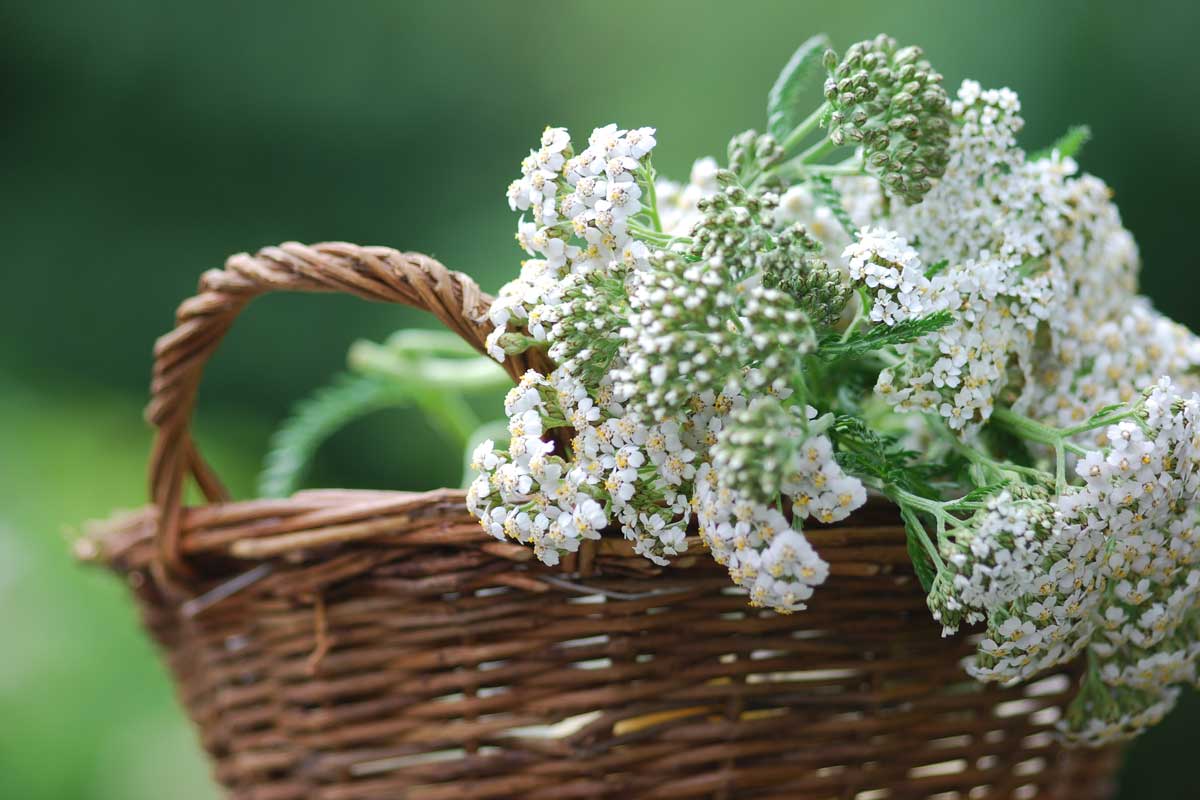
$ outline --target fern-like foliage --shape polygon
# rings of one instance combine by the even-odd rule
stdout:
[[[812,177],[811,182],[813,191],[821,203],[828,207],[835,218],[851,238],[856,238],[858,230],[842,202],[841,195],[833,185],[831,180],[828,176],[818,175]]]
[[[943,470],[943,464],[921,464],[918,453],[903,448],[895,437],[878,433],[857,417],[838,414],[830,431],[837,445],[837,459],[839,463],[861,475],[876,479],[880,485],[897,487],[923,497],[937,497],[937,491],[930,483],[931,479]]]
[[[828,335],[821,340],[817,353],[822,359],[829,360],[863,356],[873,351],[918,340],[950,324],[954,319],[949,311],[940,311],[931,314],[899,322],[892,326],[880,325],[873,325],[844,339],[835,333]]]
[[[935,464],[922,465],[918,459],[918,454],[903,448],[894,437],[880,434],[869,427],[858,417],[838,415],[831,430],[838,447],[837,460],[844,467],[866,477],[875,479],[880,486],[895,487],[919,496],[933,498],[938,495],[930,481],[943,467]],[[929,551],[929,538],[915,513],[901,504],[901,509],[906,531],[906,547],[921,585],[927,592],[932,587],[937,571]]]
[[[339,375],[329,384],[295,406],[292,414],[274,435],[259,481],[260,496],[287,496],[297,489],[308,465],[322,443],[350,422],[374,412],[391,408],[416,407],[455,449],[464,447],[481,424],[465,395],[494,395],[511,385],[501,367],[489,358],[478,354],[450,331],[406,330],[394,333],[383,345],[367,341],[355,342],[348,357],[350,372]]]
[[[410,400],[408,391],[394,382],[374,375],[342,373],[331,382],[297,404],[291,415],[275,433],[259,479],[259,495],[265,497],[285,497],[296,491],[314,454],[322,442],[349,423],[373,412],[405,404]]]
[[[1049,158],[1055,150],[1064,158],[1076,158],[1092,137],[1091,129],[1086,125],[1074,125],[1049,147],[1037,151],[1030,156],[1030,160],[1039,160]]]

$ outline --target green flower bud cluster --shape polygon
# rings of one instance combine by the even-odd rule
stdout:
[[[833,50],[825,54],[825,66],[829,74],[823,92],[832,109],[828,120],[830,140],[837,145],[862,145],[866,170],[878,178],[888,193],[912,203],[919,202],[932,187],[932,180],[942,176],[947,165],[950,130],[949,99],[941,83],[943,78],[922,57],[923,51],[917,46],[898,48],[894,39],[882,34],[876,38],[851,45],[839,63]]]
[[[734,412],[712,448],[713,467],[731,489],[758,502],[769,505],[776,503],[783,491],[784,475],[793,470],[792,464],[803,441],[797,434],[804,424],[792,408],[785,407],[777,397],[767,396],[753,399],[748,406]]]
[[[740,179],[749,179],[751,172],[764,170],[779,163],[783,159],[784,149],[775,137],[767,133],[760,134],[754,130],[747,130],[733,137],[728,144],[728,169]]]
[[[778,205],[778,195],[769,191],[748,191],[736,183],[731,174],[723,172],[717,176],[727,184],[723,192],[701,200],[698,205],[702,218],[693,231],[693,243],[687,254],[696,260],[718,258],[738,276],[761,270],[764,286],[788,295],[813,324],[830,325],[839,319],[851,293],[851,288],[838,271],[821,256],[821,246],[799,223],[781,231],[775,230],[774,212]]]
[[[550,307],[547,316],[552,314],[557,318],[550,331],[550,357],[588,385],[598,385],[616,358],[621,344],[620,331],[626,323],[630,312],[629,301],[625,286],[626,274],[624,270],[605,271],[598,270],[583,274],[568,274],[561,282],[560,303]]]
[[[763,281],[766,286],[778,289],[789,295],[808,316],[814,325],[830,326],[839,320],[852,293],[852,289],[839,272],[822,257],[822,248],[802,224],[797,223],[779,233],[776,238],[777,249],[765,254],[763,260]]]
[[[816,348],[816,337],[806,316],[785,293],[758,285],[745,268],[755,255],[724,244],[716,231],[707,231],[713,255],[701,260],[690,260],[678,254],[660,251],[651,256],[649,268],[634,273],[630,291],[631,312],[628,326],[622,330],[627,366],[618,373],[617,394],[640,416],[660,421],[683,413],[694,394],[734,392],[749,396],[786,388],[802,356]],[[732,231],[745,231],[734,223]]]
[[[736,182],[732,172],[723,170],[718,173],[718,181],[726,184],[724,191],[699,201],[697,205],[701,217],[692,230],[692,244],[686,253],[694,260],[720,258],[734,276],[745,275],[759,268],[762,255],[777,248],[776,235],[772,229],[774,225],[774,209],[778,207],[779,197],[771,192],[749,192]]]

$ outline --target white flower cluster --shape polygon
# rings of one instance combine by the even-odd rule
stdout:
[[[1196,500],[1200,487],[1200,395],[1182,396],[1167,378],[1152,388],[1134,416],[1103,429],[1107,446],[1082,455],[1075,469],[1083,485],[1069,487],[1054,498],[1016,499],[1006,492],[996,496],[986,509],[948,539],[944,552],[949,572],[931,596],[931,606],[950,631],[961,622],[987,620],[988,630],[971,673],[982,680],[1015,682],[1073,658],[1087,646],[1095,665],[1079,703],[1095,705],[1095,696],[1122,689],[1120,706],[1104,707],[1105,730],[1129,736],[1141,729],[1136,719],[1154,719],[1176,696],[1171,684],[1196,682],[1197,635],[1200,631],[1200,582]],[[1065,732],[1091,742],[1101,736],[1094,709],[1074,717]]]
[[[938,413],[953,430],[972,431],[990,418],[997,396],[1009,383],[1009,364],[1014,361],[1025,371],[1035,342],[1037,327],[1045,315],[1045,292],[1038,292],[1036,285],[1026,282],[1013,286],[1017,268],[982,253],[979,260],[970,259],[955,267],[942,270],[931,279],[919,278],[895,314],[902,320],[923,311],[953,311],[955,321],[916,343],[900,348],[904,361],[881,372],[876,391],[901,411]]]
[[[746,406],[737,394],[707,394],[693,396],[686,419],[646,426],[612,399],[610,387],[603,386],[595,403],[581,383],[560,367],[548,378],[528,371],[506,400],[511,442],[506,452],[488,441],[478,446],[470,464],[479,474],[468,489],[467,506],[491,535],[532,545],[539,560],[552,565],[610,525],[619,528],[638,553],[661,565],[686,549],[686,529],[694,509],[700,518],[700,532],[718,562],[727,565],[735,582],[747,589],[751,602],[784,612],[797,611],[829,572],[801,533],[774,506],[741,495],[720,484],[707,456],[733,412]],[[802,438],[806,423],[800,419],[788,434],[796,440],[795,456],[783,470],[782,486],[797,521],[812,517],[825,523],[842,520],[866,501],[864,485],[837,466],[829,439],[821,434]],[[570,461],[553,454],[554,445],[542,436],[565,421],[573,431]]]
[[[744,496],[769,505],[782,495],[793,499],[793,513],[802,518],[811,516],[826,524],[842,519],[865,501],[865,493],[859,481],[846,475],[836,462],[830,440],[821,432],[831,420],[827,416],[817,421],[818,411],[812,407],[787,406],[772,394],[756,398],[732,413],[717,437],[712,449],[712,464],[723,484]]]
[[[511,438],[507,451],[498,450],[492,441],[483,442],[472,456],[471,465],[479,474],[469,487],[467,505],[491,535],[532,545],[539,560],[556,565],[562,555],[577,551],[582,540],[599,538],[601,531],[614,523],[635,545],[636,551],[659,564],[686,549],[686,527],[689,514],[687,489],[695,472],[696,453],[686,446],[673,425],[645,426],[634,419],[604,391],[596,402],[570,372],[560,367],[547,378],[529,370],[505,400]],[[567,429],[573,430],[571,461],[553,454],[554,444],[544,436],[552,428]]]
[[[770,606],[782,612],[803,610],[815,587],[826,580],[828,567],[801,533],[793,529],[784,515],[773,507],[753,502],[721,484],[717,472],[706,463],[697,475],[698,515],[701,535],[716,560],[728,568],[733,582],[749,591],[751,604]]]
[[[489,350],[496,359],[539,342],[559,365],[548,377],[530,371],[506,401],[511,443],[505,451],[486,441],[471,460],[479,474],[469,489],[468,505],[490,534],[531,544],[540,559],[553,564],[607,527],[619,528],[641,554],[660,564],[686,547],[686,529],[694,513],[714,521],[700,531],[754,603],[785,611],[797,610],[828,571],[797,527],[805,518],[828,522],[842,519],[866,500],[864,484],[838,467],[829,437],[804,434],[813,414],[800,414],[786,433],[796,452],[778,487],[792,502],[794,524],[776,510],[776,499],[741,497],[726,508],[727,489],[717,487],[711,452],[733,412],[746,409],[745,391],[787,398],[789,369],[815,344],[804,315],[782,291],[762,286],[754,270],[756,248],[773,235],[757,220],[774,202],[740,193],[705,204],[720,193],[715,160],[697,161],[688,187],[656,183],[659,236],[680,236],[709,225],[713,251],[699,262],[680,251],[651,253],[636,231],[656,220],[642,213],[641,197],[651,173],[644,161],[654,143],[651,128],[626,132],[610,126],[594,131],[584,152],[575,157],[563,129],[546,129],[540,149],[532,152],[508,193],[513,209],[532,212],[533,222],[520,221],[517,240],[532,256],[491,307]],[[571,439],[565,449],[554,444],[569,429]]]
[[[1200,362],[1200,341],[1188,331],[1161,318],[1136,294],[1137,250],[1102,182],[1091,176],[1075,177],[1075,162],[1055,156],[1028,162],[1014,139],[1023,125],[1016,95],[1008,90],[982,91],[976,82],[966,81],[952,107],[958,126],[950,142],[951,159],[945,174],[921,204],[896,209],[888,223],[898,232],[889,236],[918,242],[926,264],[944,265],[924,283],[918,269],[909,270],[907,299],[920,296],[920,309],[952,310],[954,323],[902,350],[902,363],[881,373],[877,391],[902,411],[938,412],[952,428],[969,433],[988,420],[1001,392],[1013,393],[1012,406],[1063,424],[1081,421],[1106,404],[1128,401],[1138,389],[1164,373],[1182,377]],[[881,232],[867,230],[846,250],[845,258],[870,259],[875,248],[884,247],[875,258],[888,258]],[[886,313],[886,301],[877,298],[872,319]],[[871,275],[856,276],[852,267],[851,277],[870,286]],[[1014,364],[1020,380],[1011,379]],[[1110,347],[1120,337],[1122,347]]]
[[[509,332],[509,323],[526,326],[535,338],[544,340],[543,320],[538,317],[546,305],[554,305],[563,275],[642,267],[650,253],[645,243],[631,235],[628,229],[630,219],[642,212],[643,176],[647,158],[656,144],[653,127],[625,131],[612,124],[594,130],[584,151],[574,156],[568,132],[562,128],[546,128],[539,147],[522,162],[522,177],[514,181],[507,190],[511,209],[531,212],[532,222],[520,221],[516,240],[528,254],[541,257],[524,262],[520,278],[507,284],[488,312],[494,328],[487,341],[488,353],[500,361],[507,354],[502,341]]]
[[[881,372],[877,392],[900,410],[940,414],[951,428],[968,432],[989,419],[997,394],[1007,385],[1009,362],[1016,361],[1026,372],[1038,324],[1047,319],[1050,290],[1047,280],[1027,273],[1025,258],[1041,254],[1036,242],[1036,221],[1042,217],[1028,213],[1028,205],[1036,202],[1022,176],[1023,154],[1015,145],[1015,133],[1021,127],[1016,96],[1006,90],[981,93],[977,84],[966,82],[951,110],[959,123],[949,143],[950,159],[945,174],[920,204],[897,208],[889,223],[895,230],[864,228],[843,253],[852,281],[869,289],[873,299],[869,319],[891,325],[932,311],[949,310],[955,315],[952,324],[901,350],[902,362]],[[924,260],[907,242],[919,241]],[[1032,240],[1033,247],[1018,246]]]
[[[1029,159],[1015,140],[1023,125],[1017,95],[965,81],[948,109],[939,88],[921,101],[927,130],[897,116],[910,139],[893,148],[888,133],[864,128],[871,86],[851,71],[833,85],[840,116],[826,144],[859,148],[840,165],[814,161],[827,145],[792,150],[787,137],[745,132],[731,142],[728,169],[709,158],[696,161],[686,186],[657,178],[649,162],[655,130],[599,127],[577,155],[565,130],[549,127],[507,193],[512,209],[523,212],[516,239],[530,257],[492,305],[487,349],[494,358],[542,347],[557,366],[548,376],[529,372],[505,402],[511,440],[506,450],[487,442],[475,452],[468,504],[490,534],[529,544],[550,565],[608,530],[620,530],[637,552],[661,565],[684,549],[693,518],[705,546],[755,604],[787,613],[803,609],[830,570],[804,534],[805,525],[837,523],[863,504],[870,485],[900,505],[932,612],[948,634],[969,623],[986,625],[969,673],[983,681],[1014,683],[1087,654],[1090,668],[1063,732],[1089,744],[1132,735],[1167,713],[1183,683],[1197,683],[1200,651],[1200,511],[1200,338],[1156,312],[1137,292],[1138,253],[1105,185],[1059,153]],[[904,105],[912,100],[885,70],[875,76]],[[895,50],[905,64],[920,53]],[[922,59],[930,82],[942,80]]]
[[[1036,385],[1028,411],[1033,417],[1064,427],[1080,424],[1098,409],[1133,400],[1140,389],[1163,375],[1171,375],[1179,386],[1189,391],[1200,390],[1195,370],[1200,363],[1200,337],[1154,310],[1144,297],[1128,297],[1124,311],[1107,318],[1099,317],[1088,320],[1082,311],[1068,320],[1069,333],[1060,336],[1057,349],[1040,355],[1035,368]]]
[[[1046,561],[1055,556],[1060,544],[1055,530],[1056,512],[1054,505],[1044,498],[1016,498],[1007,490],[991,498],[985,511],[979,512],[969,526],[956,530],[944,555],[952,570],[953,580],[944,598],[948,608],[935,610],[935,618],[941,619],[945,612],[952,631],[960,617],[970,624],[986,619],[986,610],[1008,605],[1033,592],[1035,586],[1041,594]]]
[[[873,301],[867,316],[871,321],[891,326],[920,316],[934,310],[930,282],[925,276],[917,251],[908,245],[907,241],[894,231],[865,227],[860,232],[856,241],[845,248],[842,255],[848,264],[848,272],[851,280],[866,287]]]
[[[662,177],[656,183],[658,207],[663,232],[673,236],[686,236],[702,217],[698,204],[702,200],[716,194],[720,189],[717,179],[718,163],[711,157],[705,157],[695,161],[691,169],[688,183],[682,185]]]
[[[971,673],[982,680],[1019,681],[1088,650],[1094,666],[1065,729],[1069,736],[1090,743],[1132,735],[1161,717],[1178,695],[1172,684],[1196,682],[1198,573],[1194,569],[1196,399],[1200,338],[1154,311],[1136,292],[1137,252],[1102,182],[1090,176],[1077,177],[1074,162],[1056,156],[1028,162],[1014,140],[1021,126],[1015,94],[983,91],[967,81],[952,111],[959,121],[946,174],[920,205],[898,209],[888,222],[896,231],[865,229],[845,251],[851,280],[869,292],[869,319],[889,325],[936,309],[952,311],[952,323],[917,342],[897,349],[900,362],[882,371],[875,390],[901,411],[935,412],[966,437],[989,419],[999,401],[1069,433],[1096,449],[1067,453],[1082,482],[1051,497],[1016,498],[1005,491],[943,542],[947,568],[931,596],[931,608],[947,627],[986,619],[989,628]],[[1177,380],[1156,385],[1135,417],[1099,430],[1085,424],[1098,410],[1138,400],[1138,390],[1163,374]],[[920,258],[904,237],[920,242],[920,255],[941,262],[927,278]]]
[[[951,105],[951,114],[956,123],[949,142],[949,161],[945,173],[920,204],[896,208],[892,216],[896,228],[920,240],[923,254],[932,261],[947,260],[951,263],[975,257],[984,250],[1006,259],[1013,254],[1022,257],[1038,242],[1044,215],[1035,212],[1038,201],[1022,172],[1025,164],[1024,152],[1017,147],[1016,136],[1023,126],[1018,97],[1008,89],[983,91],[976,81],[964,81]]]
[[[833,447],[828,437],[808,429],[817,412],[810,406],[802,416],[796,408],[773,415],[756,414],[760,398],[725,426],[717,438],[713,462],[702,465],[696,476],[696,496],[700,535],[717,561],[727,567],[734,582],[747,590],[752,604],[769,606],[783,612],[802,610],[813,591],[828,576],[828,567],[804,536],[775,505],[761,501],[752,493],[729,484],[746,469],[748,460],[758,457],[771,461],[770,469],[778,471],[778,490],[790,503],[794,521],[814,518],[826,524],[844,519],[867,500],[862,482],[844,472],[833,457]],[[765,418],[788,421],[770,427],[766,435],[746,422]]]
[[[1095,613],[1101,603],[1104,580],[1099,565],[1105,539],[1102,532],[1062,526],[1061,504],[1069,500],[1015,502],[1010,496],[999,496],[958,546],[983,555],[970,561],[962,551],[949,556],[956,574],[957,601],[968,607],[966,621],[986,620],[988,625],[976,662],[968,667],[971,674],[983,681],[1017,682],[1072,659],[1087,646],[1095,630]]]

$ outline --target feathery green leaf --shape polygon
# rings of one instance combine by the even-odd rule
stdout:
[[[803,121],[805,115],[799,107],[800,96],[814,77],[822,72],[822,55],[832,46],[827,34],[818,34],[805,41],[794,53],[778,76],[768,95],[768,118],[767,131],[781,141]]]
[[[332,382],[296,404],[291,415],[274,434],[259,479],[259,495],[265,497],[285,497],[296,490],[315,452],[326,439],[350,422],[375,411],[403,404],[409,400],[409,393],[395,382],[375,376],[341,373]]]
[[[1099,421],[1128,408],[1128,404],[1119,402],[1107,405],[1096,411],[1087,421],[1089,424]]]
[[[820,202],[829,208],[835,218],[851,238],[856,238],[858,230],[842,202],[841,195],[833,185],[831,177],[821,175],[816,175],[811,177],[812,188]]]
[[[850,357],[857,357],[883,348],[912,342],[930,334],[950,324],[954,318],[949,311],[939,311],[931,314],[899,322],[890,327],[882,324],[873,325],[842,340],[840,334],[832,333],[822,338],[816,352],[818,356],[825,360],[833,360]]]
[[[1030,156],[1030,160],[1034,161],[1049,158],[1055,150],[1064,158],[1076,158],[1085,145],[1090,141],[1092,134],[1090,128],[1086,125],[1074,125],[1049,147],[1041,149]]]

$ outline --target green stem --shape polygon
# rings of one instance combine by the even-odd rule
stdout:
[[[925,420],[930,431],[943,440],[949,447],[969,461],[988,470],[998,478],[1003,478],[1006,474],[1015,477],[1027,477],[1039,483],[1045,482],[1049,477],[1043,470],[1007,462],[998,461],[986,453],[965,442],[945,426],[940,417],[936,418],[925,415]],[[960,507],[966,508],[968,504],[959,504]]]
[[[1091,421],[1072,428],[1060,429],[1044,424],[1015,412],[1012,409],[1000,406],[994,410],[991,419],[1020,438],[1052,447],[1055,454],[1055,474],[1056,490],[1061,493],[1066,487],[1065,453],[1070,452],[1076,455],[1085,455],[1088,450],[1069,441],[1069,437],[1098,427],[1112,418],[1106,418],[1102,421]]]
[[[628,232],[651,243],[661,246],[668,247],[676,243],[690,244],[692,240],[688,237],[672,236],[666,234],[661,231],[650,228],[630,220],[627,224],[627,228]]]
[[[1065,437],[1062,431],[1017,413],[1011,409],[1003,406],[996,406],[992,414],[991,420],[1023,439],[1037,443],[1052,446],[1059,446]]]
[[[867,309],[870,304],[870,299],[866,288],[860,286],[856,288],[858,300],[858,306],[854,316],[843,333],[840,341],[845,342],[851,337],[863,320],[867,318]]]
[[[1138,413],[1136,409],[1131,409],[1090,420],[1084,423],[1066,428],[1062,432],[1064,436],[1071,437],[1103,427],[1118,423],[1131,417],[1135,417]]]
[[[444,435],[452,439],[458,449],[464,448],[471,435],[480,425],[480,420],[461,395],[454,392],[443,390],[421,391],[414,394],[413,398],[422,411]]]
[[[825,101],[785,137],[781,144],[785,153],[800,144],[810,134],[819,127],[823,116],[829,111],[830,107],[829,101]]]
[[[901,510],[902,517],[908,523],[908,527],[916,532],[922,546],[939,572],[945,572],[945,564],[923,525],[912,510],[902,505]]]
[[[424,387],[446,391],[481,392],[501,389],[511,384],[511,380],[499,365],[488,358],[473,354],[469,357],[434,357],[397,350],[367,341],[358,341],[349,350],[348,363],[354,371],[389,379],[399,384],[414,387]]]
[[[825,177],[848,176],[860,176],[866,174],[860,161],[857,157],[853,156],[843,161],[833,164],[806,164],[798,157],[782,164],[765,174],[776,175],[787,183],[794,183],[810,177],[819,176]]]
[[[899,503],[929,514],[935,517],[948,516],[945,510],[946,502],[925,498],[898,487],[892,487],[889,492],[894,495],[894,499]]]
[[[803,368],[794,370],[792,377],[792,388],[795,394],[795,401],[800,404],[806,404],[812,396],[806,381]]]
[[[830,139],[826,138],[815,144],[797,156],[795,160],[799,161],[802,164],[813,164],[829,153],[840,147]]]
[[[837,176],[860,176],[866,174],[861,164],[856,157],[840,163],[831,165],[817,164],[808,165],[804,170],[809,174],[814,175]]]
[[[652,167],[648,163],[642,167],[643,176],[646,188],[646,194],[647,200],[646,211],[647,215],[651,222],[655,231],[662,233],[663,229],[657,203],[657,198],[655,180],[656,176]]]

